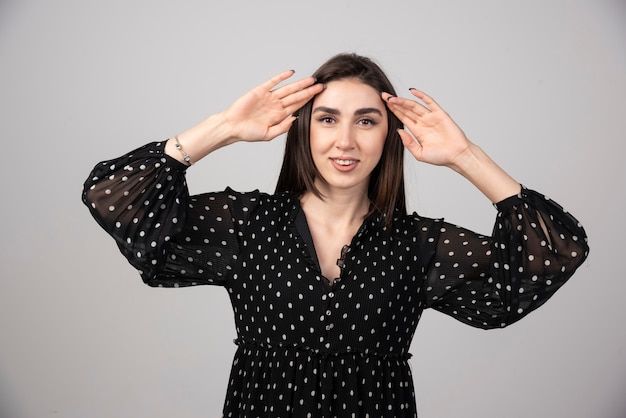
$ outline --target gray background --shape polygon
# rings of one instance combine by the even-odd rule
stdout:
[[[518,180],[553,197],[579,217],[590,235],[592,253],[587,263],[549,303],[509,329],[486,332],[468,327],[436,312],[426,312],[414,341],[412,366],[421,417],[564,417],[623,418],[626,414],[626,354],[624,246],[624,150],[626,79],[626,8],[623,1],[363,1],[167,1],[0,0],[0,126],[2,130],[0,292],[0,417],[5,418],[70,417],[204,417],[220,415],[234,344],[232,312],[224,289],[204,287],[173,290],[147,288],[79,202],[82,183],[97,161],[117,156],[148,141],[166,139],[220,110],[245,91],[278,72],[293,67],[302,78],[336,52],[355,51],[378,59],[402,95],[415,86],[433,95],[473,139]],[[466,181],[445,168],[428,167],[411,161],[406,169],[411,209],[489,234],[495,213],[489,202]],[[282,138],[268,144],[238,144],[219,151],[191,169],[188,177],[192,193],[225,188],[273,190],[284,144]]]

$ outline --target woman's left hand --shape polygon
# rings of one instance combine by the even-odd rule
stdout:
[[[411,94],[422,102],[393,96],[383,92],[382,97],[388,107],[400,120],[406,126],[399,133],[405,146],[418,161],[454,168],[461,157],[470,150],[471,143],[461,129],[434,99],[422,92],[411,88]]]

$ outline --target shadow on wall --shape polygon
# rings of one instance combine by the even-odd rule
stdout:
[[[12,391],[5,378],[4,379],[4,375],[0,370],[0,418],[21,418],[16,408],[16,403],[15,399],[12,395]]]

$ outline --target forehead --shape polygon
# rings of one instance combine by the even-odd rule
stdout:
[[[314,98],[313,107],[321,106],[333,108],[346,111],[354,110],[365,107],[372,107],[377,108],[384,112],[386,107],[378,91],[369,85],[359,80],[350,78],[352,79],[345,79],[332,81],[326,84],[326,88]]]

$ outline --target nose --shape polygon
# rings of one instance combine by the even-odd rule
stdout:
[[[351,126],[347,125],[342,129],[338,131],[338,136],[335,145],[337,149],[344,150],[349,150],[355,148],[356,144],[355,139],[355,133]]]

